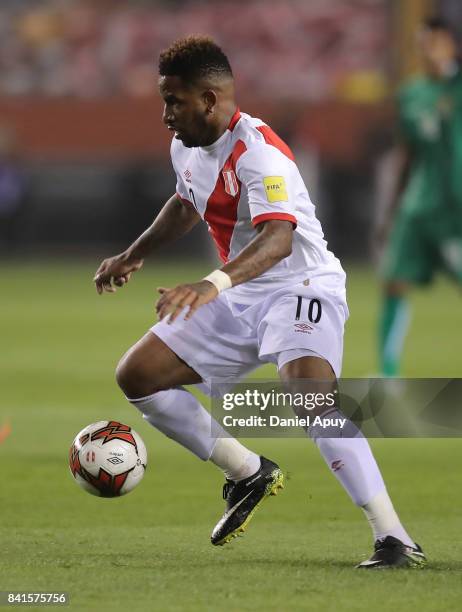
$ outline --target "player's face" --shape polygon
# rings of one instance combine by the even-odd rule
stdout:
[[[159,89],[164,102],[163,122],[167,125],[168,129],[175,133],[175,138],[181,140],[186,147],[202,146],[209,144],[211,127],[208,119],[207,104],[201,90],[193,86],[187,87],[178,76],[164,76],[159,78]]]
[[[457,47],[455,42],[450,33],[442,29],[437,29],[433,30],[425,29],[420,32],[419,39],[420,47],[424,63],[427,70],[430,74],[440,75],[450,63],[456,59],[457,55]]]

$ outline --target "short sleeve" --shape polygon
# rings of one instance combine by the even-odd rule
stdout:
[[[263,144],[248,149],[239,159],[236,168],[237,177],[247,189],[250,212],[252,223],[255,226],[262,222],[269,220],[284,220],[292,222],[295,228],[297,224],[295,209],[295,200],[291,178],[294,173],[293,162],[276,148],[270,145]]]

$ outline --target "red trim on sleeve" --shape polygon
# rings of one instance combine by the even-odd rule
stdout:
[[[238,121],[240,120],[241,116],[240,110],[241,109],[237,108],[231,119],[227,129],[231,131],[233,131],[234,128]]]
[[[194,207],[193,203],[190,201],[184,198],[182,198],[178,192],[176,192],[176,196],[182,203],[186,205],[192,206]]]
[[[254,227],[261,223],[265,221],[272,220],[277,220],[288,221],[292,222],[294,230],[297,226],[297,222],[296,218],[292,215],[287,213],[279,213],[273,212],[275,213],[266,213],[255,216],[252,220]]]
[[[287,157],[293,161],[295,160],[293,153],[287,144],[267,125],[263,125],[256,128],[263,136],[266,143],[275,147]]]

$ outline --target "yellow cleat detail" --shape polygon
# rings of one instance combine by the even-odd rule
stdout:
[[[258,502],[242,524],[216,544],[221,546],[230,542],[237,537],[242,537],[247,527],[255,512],[255,511],[266,498],[277,495],[279,490],[285,488],[283,483],[284,477],[282,472],[279,468],[273,472],[274,481],[268,484],[264,495],[259,502]]]

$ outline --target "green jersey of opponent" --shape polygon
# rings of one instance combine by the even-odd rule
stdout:
[[[451,74],[441,80],[428,77],[416,79],[402,88],[398,97],[399,124],[401,136],[408,148],[411,158],[411,168],[407,186],[402,196],[401,209],[409,214],[422,215],[444,214],[458,212],[462,212],[462,72],[455,63]]]
[[[432,278],[435,270],[443,269],[462,282],[462,73],[458,65],[454,64],[450,73],[444,78],[421,77],[405,85],[398,94],[398,111],[400,138],[409,155],[409,168],[406,182],[399,201],[399,205],[385,258],[385,278],[416,283],[428,283]]]
[[[377,227],[377,237],[381,242],[390,228],[384,259],[384,291],[379,326],[379,356],[381,374],[394,377],[400,373],[400,358],[410,318],[407,291],[411,285],[429,283],[437,270],[446,272],[462,283],[462,77],[459,40],[451,25],[437,17],[425,21],[418,34],[425,76],[410,81],[401,88],[397,99],[399,143],[392,153],[395,165],[393,194],[382,221]]]

